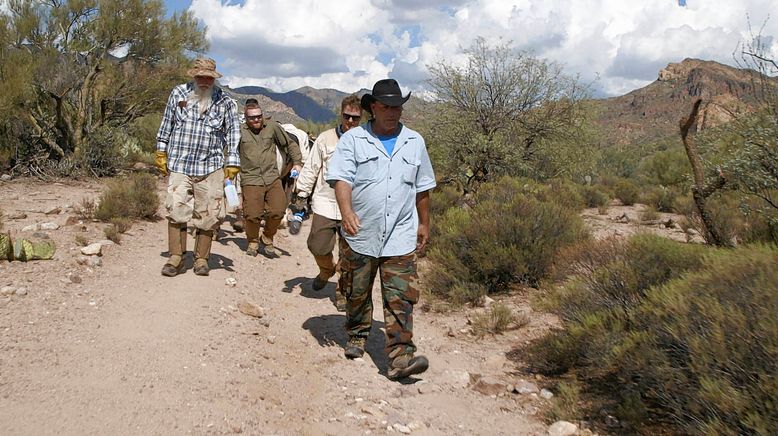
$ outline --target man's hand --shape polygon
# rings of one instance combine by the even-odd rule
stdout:
[[[307,197],[301,197],[294,193],[290,207],[290,209],[294,213],[304,212],[306,209]]]
[[[164,176],[168,176],[167,163],[167,153],[163,151],[155,151],[155,165],[158,171]]]
[[[360,228],[360,221],[357,215],[352,210],[345,213],[341,213],[342,217],[341,223],[342,227],[346,233],[351,236],[355,236]]]
[[[302,166],[300,165],[294,165],[291,170],[290,172],[292,171],[296,171],[296,175],[297,173],[299,177],[300,172],[301,174]]]
[[[427,225],[420,224],[418,228],[417,237],[416,252],[422,252],[425,248],[429,241],[430,235],[430,231]]]
[[[225,178],[234,181],[235,177],[241,172],[240,167],[231,166],[227,166],[222,170],[224,170],[224,174]]]

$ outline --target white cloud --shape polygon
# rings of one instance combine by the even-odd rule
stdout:
[[[749,39],[748,21],[757,32],[769,17],[762,32],[772,48],[772,55],[778,58],[778,2],[771,0],[688,0],[686,8],[678,6],[677,0],[458,0],[421,2],[410,0],[342,0],[338,2],[303,0],[294,3],[247,0],[241,5],[212,0],[193,0],[191,10],[207,26],[212,55],[218,59],[226,76],[223,81],[233,86],[260,85],[283,91],[305,86],[328,87],[349,91],[371,87],[375,81],[388,76],[397,78],[405,89],[420,89],[426,76],[427,66],[439,60],[458,62],[465,60],[462,53],[478,35],[490,41],[511,41],[517,49],[531,50],[538,56],[562,63],[570,74],[579,74],[587,81],[599,76],[598,86],[605,95],[619,94],[651,82],[665,64],[693,57],[733,64],[732,54],[739,42]]]

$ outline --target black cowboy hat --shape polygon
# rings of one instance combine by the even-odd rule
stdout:
[[[397,81],[393,79],[382,79],[375,83],[372,93],[363,95],[360,103],[362,108],[372,114],[370,107],[370,104],[374,101],[378,101],[388,106],[401,106],[409,99],[411,94],[410,92],[404,97],[402,96],[400,87]]]

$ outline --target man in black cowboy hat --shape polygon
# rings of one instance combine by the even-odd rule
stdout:
[[[346,242],[343,252],[345,258],[342,284],[347,298],[347,328],[349,339],[345,352],[346,358],[362,357],[372,321],[372,286],[376,273],[380,271],[386,340],[386,351],[390,360],[387,376],[394,381],[427,370],[428,362],[424,356],[414,356],[416,348],[412,340],[412,313],[419,296],[417,285],[416,253],[425,247],[429,239],[429,191],[437,185],[423,138],[400,122],[402,106],[411,95],[403,96],[398,83],[392,79],[383,79],[375,84],[371,93],[363,96],[360,105],[373,116],[370,121],[343,134],[331,159],[326,179],[334,188],[342,219],[342,233]]]

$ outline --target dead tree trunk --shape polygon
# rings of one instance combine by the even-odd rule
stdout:
[[[692,132],[692,128],[697,120],[702,100],[699,99],[694,102],[692,110],[689,116],[681,119],[679,124],[681,136],[693,173],[694,183],[692,187],[692,192],[694,203],[702,221],[705,239],[710,243],[717,246],[730,246],[733,244],[725,238],[715,224],[709,210],[706,207],[707,198],[719,189],[723,187],[727,180],[721,173],[715,182],[706,187],[703,167],[700,156],[694,143],[694,136]]]

